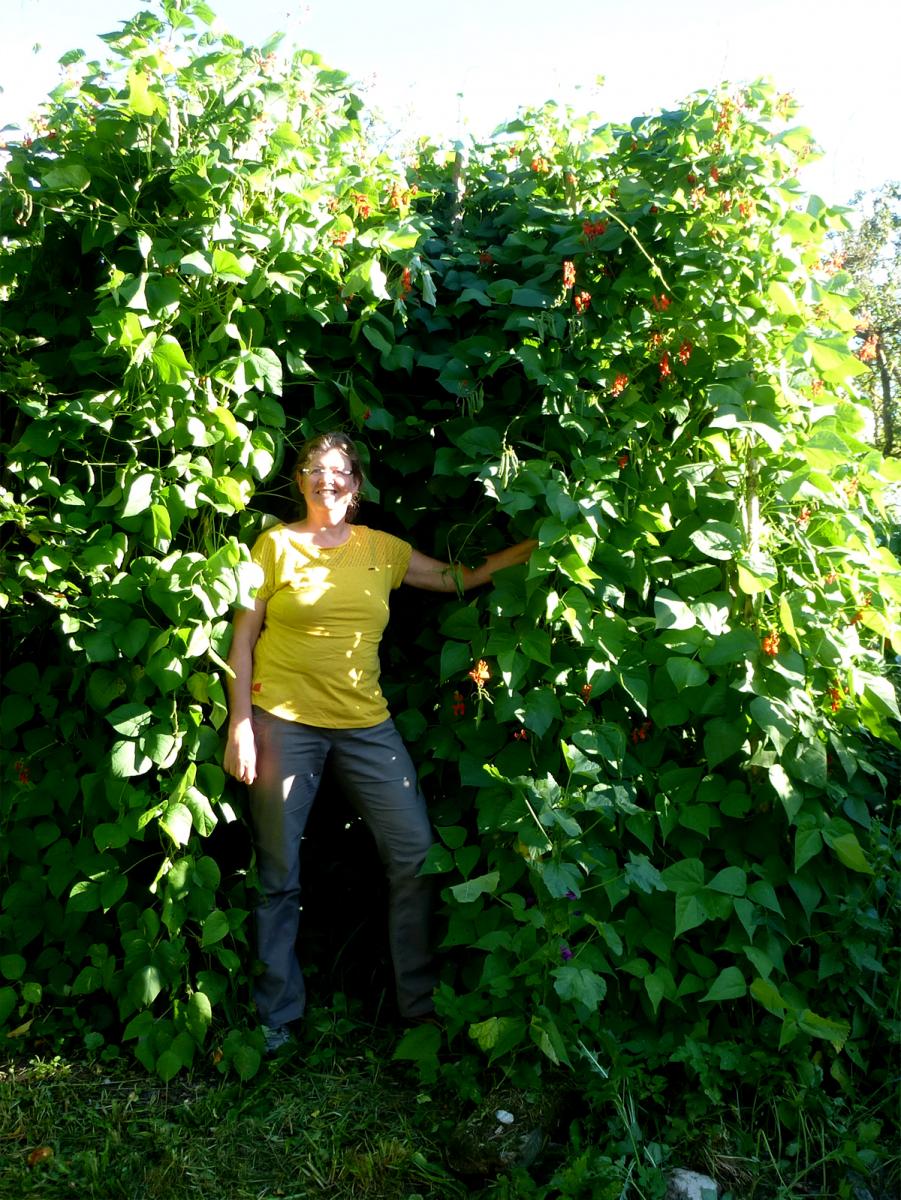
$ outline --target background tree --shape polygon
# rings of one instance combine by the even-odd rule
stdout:
[[[847,271],[860,295],[857,333],[860,340],[857,356],[870,367],[870,378],[860,382],[871,401],[876,422],[877,443],[886,455],[899,454],[899,398],[901,394],[901,185],[889,182],[876,192],[857,194],[851,202],[862,214],[855,227],[841,238],[841,251],[832,264]]]

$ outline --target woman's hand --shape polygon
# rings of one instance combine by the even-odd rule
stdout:
[[[223,762],[224,770],[238,780],[247,784],[252,784],[256,777],[256,749],[252,721],[248,718],[230,724]]]

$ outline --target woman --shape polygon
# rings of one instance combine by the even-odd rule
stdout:
[[[258,953],[265,969],[256,982],[255,997],[269,1053],[289,1041],[288,1024],[303,1016],[306,989],[295,953],[300,893],[299,843],[329,756],[346,792],[373,833],[389,880],[389,935],[399,1010],[405,1019],[425,1019],[432,1011],[436,976],[429,944],[430,884],[417,875],[433,839],[426,808],[411,760],[390,718],[379,685],[378,646],[389,615],[388,596],[400,583],[446,593],[482,585],[498,570],[526,561],[537,543],[527,540],[491,555],[475,570],[428,558],[394,536],[351,524],[364,479],[360,459],[354,443],[342,433],[327,433],[309,440],[301,450],[293,474],[306,506],[301,520],[269,529],[256,541],[251,555],[264,574],[253,609],[236,612],[229,661],[230,720],[224,761],[225,771],[250,786],[251,811],[262,900],[256,911]]]

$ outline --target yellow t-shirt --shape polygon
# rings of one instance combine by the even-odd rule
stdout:
[[[252,703],[279,717],[325,728],[366,728],[381,723],[389,714],[379,686],[379,643],[389,615],[389,594],[403,582],[413,548],[401,539],[365,527],[351,526],[350,538],[339,547],[325,548],[307,545],[286,525],[266,530],[251,549],[252,558],[262,568],[264,579],[256,594],[267,602],[265,621],[254,651]]]

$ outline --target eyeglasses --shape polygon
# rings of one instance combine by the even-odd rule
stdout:
[[[334,478],[345,480],[352,478],[354,473],[352,469],[341,469],[329,467],[318,467],[303,469],[299,473],[315,480],[322,479],[327,473]]]

